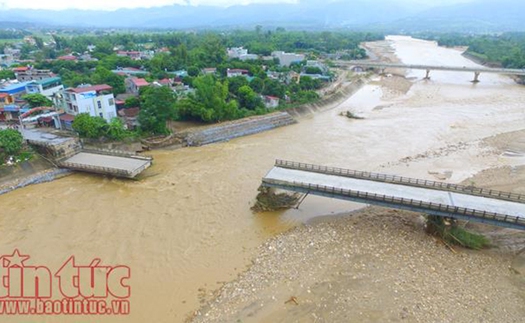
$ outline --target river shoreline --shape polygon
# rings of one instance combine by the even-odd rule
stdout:
[[[366,81],[358,77],[354,82],[347,82],[344,80],[339,80],[336,89],[316,102],[307,104],[297,107],[284,110],[283,111],[290,114],[297,120],[310,116],[316,113],[327,111],[336,107],[350,97],[365,85]],[[0,195],[6,194],[15,190],[21,188],[31,185],[48,182],[59,179],[74,173],[75,172],[64,169],[58,168],[50,164],[48,167],[36,172],[31,169],[24,171],[25,167],[18,175],[6,180],[0,179]],[[175,134],[159,144],[153,145],[153,151],[158,150],[187,148],[188,144],[183,144],[183,140],[180,134]],[[191,128],[184,131],[192,136],[197,136],[199,132],[206,131],[210,129],[224,127],[224,124],[219,124],[206,127],[198,127],[193,130]],[[249,130],[240,135],[235,135],[227,139],[232,139],[255,134],[260,132]],[[242,123],[250,120],[250,118],[238,119],[230,123]],[[208,144],[224,141],[224,139],[219,140],[213,140]],[[294,124],[290,121],[287,121],[283,126]],[[278,127],[269,127],[266,131],[275,129]],[[250,126],[256,128],[259,124],[254,124]]]

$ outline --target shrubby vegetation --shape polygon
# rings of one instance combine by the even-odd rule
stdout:
[[[72,127],[79,135],[81,138],[96,139],[104,138],[112,140],[121,140],[129,137],[133,137],[134,133],[126,130],[122,121],[118,118],[114,118],[108,123],[104,118],[91,116],[88,114],[84,113],[78,115],[73,122]]]
[[[521,69],[525,68],[525,32],[515,32],[513,33],[505,33],[497,35],[468,35],[455,33],[443,34],[423,34],[417,36],[431,40],[436,40],[440,46],[468,46],[468,53],[485,62],[501,65],[503,67]]]
[[[29,104],[30,108],[43,107],[51,107],[53,106],[53,102],[45,96],[41,94],[37,93],[35,94],[27,94],[22,96],[22,99],[26,101]]]
[[[21,153],[23,146],[23,138],[21,134],[17,130],[11,129],[7,129],[3,130],[0,130],[0,166],[7,158],[11,157],[16,156]]]

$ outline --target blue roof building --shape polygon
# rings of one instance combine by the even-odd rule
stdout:
[[[11,95],[20,95],[25,93],[26,92],[26,88],[27,82],[20,82],[22,83],[13,84],[11,85],[0,89],[0,93],[3,93]]]

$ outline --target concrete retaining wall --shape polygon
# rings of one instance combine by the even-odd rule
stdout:
[[[199,146],[217,142],[225,141],[239,137],[254,134],[292,124],[296,123],[296,121],[291,115],[286,112],[277,112],[271,114],[247,118],[243,119],[195,129],[191,129],[187,131],[176,134],[183,141],[186,146]]]
[[[44,156],[53,160],[58,161],[62,159],[68,158],[78,153],[82,149],[81,144],[78,138],[70,138],[64,142],[59,144],[55,143],[48,143],[41,141],[37,141],[27,140],[28,143],[34,147],[36,151],[37,151]]]
[[[359,90],[365,83],[363,80],[359,79],[350,84],[343,86],[337,90],[332,94],[314,103],[307,104],[294,108],[289,109],[286,111],[294,117],[298,118],[313,114],[319,112],[327,111],[336,107],[342,103]]]
[[[8,184],[0,185],[0,195],[8,193],[16,189],[25,187],[33,184],[37,184],[52,181],[58,178],[63,177],[72,173],[72,171],[67,169],[56,168],[50,170],[41,172],[30,176],[23,177]]]

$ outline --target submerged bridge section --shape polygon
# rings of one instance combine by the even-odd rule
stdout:
[[[434,70],[462,72],[474,72],[474,78],[473,82],[479,82],[479,75],[482,73],[488,73],[508,75],[525,76],[525,69],[516,69],[494,68],[488,68],[466,67],[467,66],[459,67],[450,66],[430,65],[406,64],[371,62],[351,61],[346,62],[337,62],[341,65],[354,66],[365,68],[376,68],[381,69],[381,73],[384,74],[385,69],[390,68],[412,69],[419,70],[426,70],[426,75],[425,79],[430,79],[430,71]]]
[[[41,131],[34,129],[22,129],[22,133],[26,141],[30,144],[43,156],[45,156],[57,166],[73,170],[101,174],[118,177],[133,178],[152,165],[152,158],[137,155],[132,153],[114,150],[97,149],[95,150],[84,149],[78,138],[68,137],[62,137],[55,134]]]
[[[85,149],[66,159],[59,162],[59,166],[66,168],[79,171],[94,173],[126,178],[134,178],[152,165],[152,158],[120,152],[100,150],[85,150]]]
[[[424,213],[432,215],[454,218],[516,229],[525,230],[525,195],[516,194],[505,192],[410,178],[365,172],[286,161],[277,160],[275,166],[262,180],[263,186],[363,203]]]

